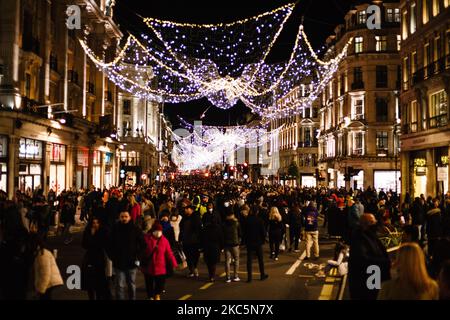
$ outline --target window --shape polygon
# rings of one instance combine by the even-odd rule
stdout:
[[[387,10],[386,17],[386,21],[389,22],[394,22],[394,10],[392,8],[388,8]]]
[[[410,19],[410,32],[411,34],[415,33],[416,29],[416,4],[414,3],[411,4]]]
[[[19,158],[22,158],[38,160],[42,159],[42,142],[40,141],[29,139],[21,138],[19,142]]]
[[[56,144],[51,144],[51,148],[50,159],[51,162],[65,162],[66,148],[64,145]]]
[[[432,9],[433,13],[433,17],[434,16],[438,15],[440,10],[439,9],[439,0],[432,0],[433,2],[433,9],[432,7],[433,11]]]
[[[7,141],[7,137],[5,136],[0,136],[0,158],[6,157],[8,152]]]
[[[380,131],[376,132],[376,147],[379,151],[379,149],[384,149],[384,150],[388,149],[388,132],[384,131]]]
[[[411,132],[416,132],[417,130],[417,101],[415,100],[411,102],[410,120],[410,124]]]
[[[387,66],[376,66],[376,87],[379,88],[384,88],[388,86],[387,84],[388,80],[388,70]]]
[[[408,57],[405,57],[403,60],[403,78],[404,88],[402,89],[406,90],[408,89],[409,73],[409,61]]]
[[[341,75],[340,80],[340,95],[343,95],[346,91],[345,76],[343,75]]]
[[[355,40],[355,53],[361,53],[363,50],[363,37],[356,37]]]
[[[361,119],[365,118],[364,117],[364,97],[362,96],[356,96],[358,97],[353,96],[352,99],[352,120]]]
[[[377,98],[376,101],[376,121],[379,122],[387,122],[388,120],[388,104],[386,100],[386,99],[381,98]]]
[[[356,155],[363,155],[363,132],[354,132],[353,135],[353,154]]]
[[[387,37],[385,36],[375,36],[376,42],[376,51],[386,51],[387,49]]]
[[[126,115],[131,115],[131,100],[123,100],[123,114]]]
[[[25,86],[25,93],[26,97],[31,98],[30,96],[31,94],[31,75],[28,73],[26,73]]]
[[[430,128],[442,127],[447,125],[447,96],[444,89],[436,93],[435,93],[430,96],[429,114],[430,118]]]
[[[361,83],[363,82],[363,78],[362,67],[355,67],[354,70],[354,83]]]
[[[407,26],[407,12],[405,9],[402,14],[403,17],[402,22],[402,38],[403,40],[407,39],[408,35]]]
[[[394,20],[394,21],[398,23],[399,21],[400,23],[400,10],[399,8],[395,8],[394,13],[395,13]]]
[[[428,0],[422,0],[422,18],[423,24],[426,24],[429,20]]]
[[[431,62],[431,48],[429,43],[426,43],[424,47],[424,61],[425,73],[425,77],[428,77],[430,74],[428,66]]]
[[[411,58],[411,74],[414,74],[417,70],[417,53],[415,50],[413,53],[412,51]]]
[[[397,35],[397,51],[400,51],[401,49],[401,36],[399,35]]]
[[[359,11],[357,15],[357,24],[365,24],[366,22],[366,12],[364,9],[363,11]]]
[[[434,40],[434,61],[436,61],[442,56],[441,41],[440,37],[436,37]]]

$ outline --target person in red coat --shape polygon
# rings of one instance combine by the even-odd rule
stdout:
[[[144,236],[146,244],[146,249],[143,264],[141,270],[144,274],[148,298],[152,300],[160,300],[160,296],[164,289],[167,276],[167,264],[170,263],[174,269],[178,265],[172,251],[168,240],[163,236],[162,225],[156,220],[149,232]]]

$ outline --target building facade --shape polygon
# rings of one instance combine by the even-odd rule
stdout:
[[[117,130],[119,126],[119,89],[89,60],[78,40],[85,40],[95,53],[109,62],[116,54],[123,35],[113,20],[114,1],[98,0],[59,1],[47,0],[1,0],[0,6],[0,112],[0,189],[6,191],[11,198],[16,190],[31,191],[41,187],[46,194],[51,188],[58,193],[68,188],[108,187],[119,184],[120,152],[121,145],[117,138]],[[70,30],[66,25],[68,6],[76,4],[81,10],[81,29]],[[154,116],[159,119],[159,111]]]
[[[350,38],[354,38],[348,54],[342,61],[336,74],[322,95],[319,113],[320,122],[319,147],[319,169],[321,176],[326,177],[326,183],[329,187],[368,188],[400,190],[400,180],[399,147],[398,142],[400,126],[399,100],[400,88],[400,12],[398,3],[385,1],[372,1],[374,2],[356,6],[345,15],[345,24],[337,26],[334,34],[327,39],[329,50],[327,54],[332,55],[341,51]],[[377,4],[381,10],[381,29],[369,29],[366,23],[368,18],[366,10],[370,4]]]
[[[402,73],[403,79],[401,96],[402,118],[401,154],[402,166],[402,194],[409,192],[411,196],[434,196],[447,192],[450,184],[448,165],[450,138],[449,104],[450,86],[450,9],[448,0],[416,0],[414,1],[401,1],[400,6],[402,19],[401,30],[402,39],[401,48]]]
[[[278,180],[288,184],[298,184],[302,186],[316,187],[317,183],[316,170],[318,163],[318,144],[317,135],[319,127],[318,114],[318,107],[315,102],[313,105],[302,109],[299,113],[286,117],[270,121],[270,131],[279,130],[279,134],[272,137],[270,150],[271,156],[271,166],[276,172]],[[306,96],[310,85],[301,84],[295,88],[285,96],[277,101],[277,105],[281,110],[285,107],[294,107],[299,104],[301,99]],[[297,177],[292,176],[291,166],[296,167]]]

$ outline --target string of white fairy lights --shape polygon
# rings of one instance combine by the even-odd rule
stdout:
[[[255,17],[226,24],[202,25],[181,23],[145,18],[144,20],[156,36],[156,39],[143,35],[146,45],[130,34],[123,48],[112,62],[107,63],[97,57],[84,41],[80,41],[89,58],[100,68],[104,70],[110,79],[121,88],[137,96],[173,103],[185,102],[206,97],[217,107],[225,109],[231,108],[239,99],[253,111],[268,119],[278,118],[297,113],[316,99],[337,70],[337,66],[345,55],[349,44],[333,59],[326,61],[320,60],[307,38],[302,26],[300,26],[290,58],[286,63],[272,64],[264,63],[294,7],[293,3]],[[312,89],[294,105],[282,109],[276,102],[296,86],[305,81],[311,84]],[[243,32],[238,33],[233,28],[245,26],[247,32],[251,23],[258,34],[264,33],[272,36],[257,39],[254,43],[242,40],[249,36]],[[190,51],[189,46],[192,35],[210,35],[197,43],[204,50],[203,57],[198,47]],[[234,34],[238,39],[234,42],[216,41],[224,34]],[[244,60],[249,57],[258,58],[250,62],[244,63],[237,58]],[[243,53],[244,58],[237,56],[237,52]],[[225,69],[219,65],[225,61]],[[263,44],[263,39],[269,42]]]
[[[194,131],[183,137],[179,136],[177,133],[170,130],[174,141],[172,153],[172,161],[182,170],[186,171],[191,170],[202,169],[223,162],[225,158],[228,159],[233,156],[234,152],[242,148],[256,148],[265,144],[271,141],[272,137],[278,135],[283,126],[281,126],[275,130],[268,132],[266,128],[260,127],[230,126],[231,127],[197,126],[186,126]]]

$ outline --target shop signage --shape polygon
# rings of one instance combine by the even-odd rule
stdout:
[[[448,167],[438,167],[437,170],[437,181],[446,181],[448,178]]]
[[[426,167],[417,167],[416,170],[416,175],[418,176],[422,176],[426,175]]]

